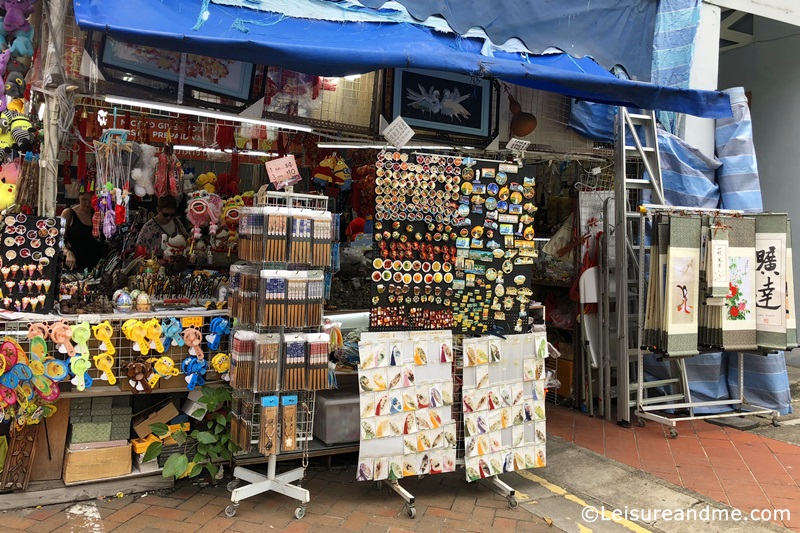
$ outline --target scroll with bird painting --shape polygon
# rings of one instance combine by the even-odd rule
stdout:
[[[756,333],[756,320],[755,305],[756,295],[753,277],[756,257],[755,246],[756,242],[755,229],[755,222],[754,218],[730,217],[724,222],[729,228],[728,269],[728,291],[724,308],[722,310],[722,345],[725,350],[735,351],[757,350]]]

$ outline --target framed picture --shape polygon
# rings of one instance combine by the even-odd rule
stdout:
[[[249,101],[251,97],[255,69],[253,64],[239,61],[187,54],[184,83],[185,87],[241,101]],[[181,53],[147,46],[125,43],[104,36],[102,47],[101,66],[175,84],[179,82],[180,75]]]
[[[392,94],[391,121],[400,115],[412,128],[465,136],[485,138],[492,135],[492,105],[494,86],[489,80],[482,79],[476,83],[468,76],[450,73],[407,69],[395,69],[391,88]]]

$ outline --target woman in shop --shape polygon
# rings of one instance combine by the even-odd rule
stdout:
[[[178,204],[176,198],[171,196],[165,196],[157,199],[157,215],[144,224],[139,233],[136,244],[138,250],[143,249],[146,255],[150,256],[163,257],[162,241],[163,235],[167,235],[167,241],[179,235],[186,239],[189,235],[178,217]]]
[[[105,255],[106,251],[105,245],[93,237],[93,221],[94,209],[91,202],[94,193],[82,188],[77,204],[65,209],[61,215],[65,222],[65,260],[67,268],[80,271],[93,269]]]

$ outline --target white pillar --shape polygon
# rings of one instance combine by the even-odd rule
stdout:
[[[720,25],[720,7],[702,2],[701,7],[701,13],[695,41],[694,53],[690,73],[690,89],[717,90],[718,76]],[[690,115],[686,115],[681,128],[680,135],[686,142],[702,151],[706,155],[713,156],[715,147],[714,137],[715,123],[714,119],[702,119]]]

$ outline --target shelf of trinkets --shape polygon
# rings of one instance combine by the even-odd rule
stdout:
[[[452,316],[449,309],[452,304],[454,272],[456,227],[459,219],[456,209],[463,162],[460,158],[416,155],[397,152],[381,152],[376,163],[376,206],[372,282],[372,328],[387,328],[438,329],[452,323]]]
[[[63,244],[63,220],[56,217],[36,217],[23,214],[7,215],[3,220],[2,243],[3,265],[0,269],[4,281],[0,287],[2,308],[9,310],[46,313],[52,310],[55,300],[54,295],[50,290],[55,281],[58,260]]]

